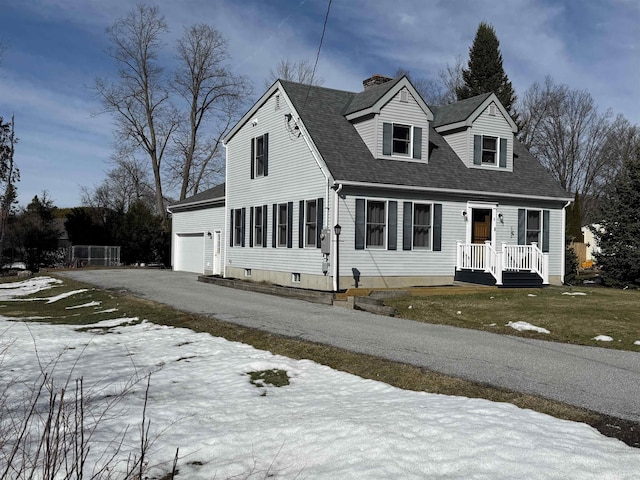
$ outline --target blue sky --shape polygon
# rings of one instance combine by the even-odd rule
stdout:
[[[461,54],[465,61],[479,22],[486,21],[494,25],[501,45],[505,70],[518,94],[549,74],[559,83],[590,92],[601,110],[611,109],[614,114],[622,114],[635,124],[640,124],[640,3],[636,0],[512,0],[498,2],[494,0],[334,0],[317,71],[326,87],[360,91],[362,80],[376,73],[392,76],[399,66],[410,70],[415,76],[436,78],[439,71]],[[47,190],[57,207],[71,207],[80,205],[80,187],[98,185],[103,180],[113,146],[111,117],[97,114],[99,107],[90,88],[97,76],[113,75],[113,66],[105,52],[108,45],[104,29],[129,11],[133,3],[128,0],[3,0],[0,16],[0,40],[9,46],[0,63],[0,117],[16,116],[16,132],[20,139],[15,158],[23,176],[18,186],[20,205],[26,205],[33,196]],[[167,57],[172,57],[171,47],[186,26],[205,21],[221,31],[228,41],[234,70],[251,78],[257,95],[261,94],[265,78],[280,59],[315,59],[328,0],[155,0],[146,3],[159,6],[171,29],[167,42]]]

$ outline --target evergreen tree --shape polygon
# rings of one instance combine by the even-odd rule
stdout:
[[[516,98],[512,85],[503,69],[503,62],[498,40],[493,26],[482,21],[478,28],[473,44],[469,50],[469,60],[467,68],[462,71],[464,84],[456,89],[457,99],[461,100],[485,93],[494,92],[498,98],[508,112],[515,118],[513,108]]]
[[[608,285],[620,287],[640,287],[640,144],[636,144],[634,154],[628,157],[614,180],[607,188],[600,204],[601,215],[600,228],[591,228],[598,242],[601,252],[595,255],[598,264],[601,268],[603,282]]]
[[[58,241],[61,231],[55,226],[54,214],[56,207],[45,191],[40,199],[37,194],[25,209],[17,215],[14,234],[18,243],[18,248],[23,251],[23,257],[29,269],[33,271],[38,271],[40,266],[54,264],[57,260]]]

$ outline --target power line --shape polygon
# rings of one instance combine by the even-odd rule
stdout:
[[[323,26],[323,29],[315,61],[310,81],[305,98],[302,109],[301,108],[300,114],[305,109],[309,94],[315,75],[315,73],[319,58],[323,41],[325,35],[328,19],[332,3],[332,0],[329,0]]]

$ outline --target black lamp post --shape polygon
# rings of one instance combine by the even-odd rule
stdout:
[[[339,270],[340,266],[339,261],[339,239],[341,232],[341,227],[338,223],[334,227],[334,232],[336,236],[336,292],[340,292],[340,274]]]

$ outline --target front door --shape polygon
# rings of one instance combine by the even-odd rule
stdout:
[[[471,243],[478,244],[484,244],[485,241],[492,241],[492,227],[491,223],[492,219],[492,209],[477,208],[473,208],[472,211],[471,239]]]
[[[213,275],[221,275],[221,231],[214,231],[213,242]]]

